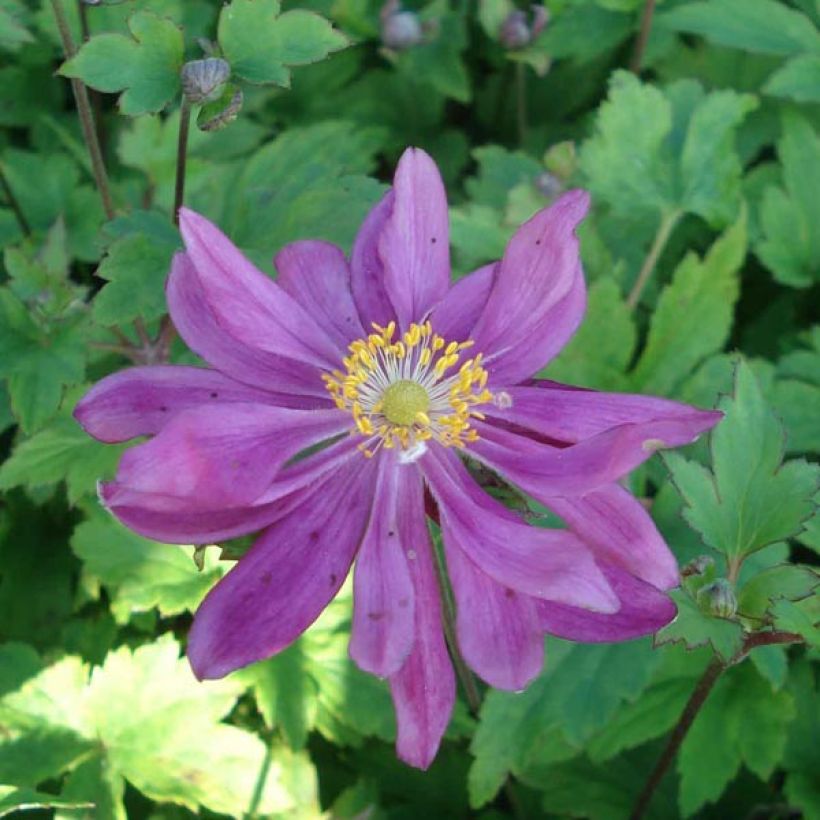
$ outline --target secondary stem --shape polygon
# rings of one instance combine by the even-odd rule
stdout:
[[[526,83],[526,65],[522,62],[516,62],[515,69],[516,101],[517,128],[518,130],[519,144],[523,146],[526,139],[528,127]]]
[[[626,303],[629,309],[634,309],[640,300],[641,295],[654,270],[657,263],[672,233],[682,216],[681,211],[674,211],[663,216],[652,245],[643,263],[633,287],[628,296]]]
[[[30,225],[27,220],[18,201],[15,196],[1,167],[0,168],[0,186],[8,203],[11,208],[22,231],[26,236],[30,236],[32,232]]]
[[[80,80],[71,77],[70,81],[79,116],[84,139],[90,156],[93,173],[107,219],[113,219],[115,215],[111,193],[87,89]],[[77,50],[67,20],[62,0],[50,0],[57,24],[66,58],[72,58]]]
[[[630,820],[641,820],[649,806],[653,796],[675,758],[692,724],[720,676],[726,669],[742,661],[751,650],[760,646],[801,642],[803,637],[795,633],[776,631],[767,632],[761,631],[747,635],[742,647],[734,657],[725,662],[718,657],[714,657],[698,682],[669,738],[665,747],[637,800],[630,816]]]
[[[179,211],[183,203],[187,155],[187,147],[191,113],[191,105],[187,98],[183,96],[180,112],[180,120],[178,138],[175,191],[173,210],[173,221],[176,226],[179,221]]]
[[[643,58],[646,46],[651,30],[656,2],[656,0],[646,0],[641,19],[639,33],[636,39],[630,64],[630,70],[637,75],[640,71]]]

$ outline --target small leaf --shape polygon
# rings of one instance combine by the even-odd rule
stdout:
[[[773,96],[782,97],[801,103],[820,103],[820,54],[800,54],[792,58],[770,76],[763,88],[764,92]]]
[[[129,19],[129,29],[134,39],[118,34],[103,34],[94,36],[81,46],[77,54],[62,65],[60,73],[67,77],[78,78],[91,87],[104,92],[124,91],[119,102],[122,113],[133,116],[160,111],[180,90],[180,73],[183,57],[183,39],[181,29],[171,21],[147,11],[137,11]]]
[[[820,576],[809,567],[786,564],[770,568],[759,573],[744,585],[740,592],[738,603],[739,614],[749,618],[764,619],[772,603],[782,599],[794,601],[808,597],[820,582]]]

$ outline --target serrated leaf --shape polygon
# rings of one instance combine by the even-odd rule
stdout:
[[[820,620],[820,615],[817,596],[815,595],[796,603],[783,599],[777,601],[771,608],[771,613],[773,624],[777,629],[798,634],[809,644],[815,647],[820,646],[820,629],[817,625]]]
[[[674,395],[677,385],[707,356],[723,348],[732,327],[733,309],[739,293],[739,271],[746,254],[746,216],[742,213],[740,219],[717,240],[702,261],[693,253],[688,254],[676,268],[671,282],[662,292],[653,315],[645,348],[631,375],[633,387],[642,392]]]
[[[319,61],[347,45],[347,38],[322,17],[310,11],[294,10],[280,15],[280,0],[234,0],[224,7],[219,19],[218,40],[226,58],[230,63],[234,74],[252,83],[263,84],[271,83],[285,87],[290,85],[290,66],[307,64]]]
[[[761,620],[766,616],[771,604],[781,599],[795,601],[807,597],[820,583],[820,576],[809,567],[786,564],[767,569],[757,574],[743,586],[738,597],[738,612],[744,616]]]
[[[171,21],[147,11],[137,11],[129,19],[130,37],[119,34],[102,34],[92,37],[82,45],[76,55],[61,65],[60,72],[65,76],[79,79],[94,89],[105,92],[124,92],[119,101],[121,112],[132,116],[160,111],[178,93],[180,86],[179,74],[183,58],[183,39],[181,29]]]
[[[676,486],[688,505],[684,514],[687,520],[703,537],[707,544],[725,554],[730,561],[738,561],[754,551],[799,532],[812,510],[812,498],[817,489],[818,469],[800,460],[783,463],[783,429],[763,399],[759,386],[748,364],[741,358],[736,369],[734,395],[723,400],[719,406],[726,416],[711,434],[713,472],[674,453],[664,456]]]
[[[683,816],[689,816],[706,803],[715,801],[743,763],[762,780],[768,779],[783,754],[789,724],[794,716],[794,699],[784,690],[775,693],[748,662],[725,671],[696,718],[681,747],[677,767],[681,777],[679,803]]]
[[[801,54],[790,59],[780,68],[772,74],[764,86],[763,91],[769,95],[786,98],[801,103],[815,103],[820,102],[820,54]]]

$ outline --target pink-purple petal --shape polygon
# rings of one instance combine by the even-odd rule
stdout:
[[[375,471],[371,465],[351,464],[334,474],[288,515],[267,529],[233,569],[208,594],[197,612],[190,632],[187,653],[194,672],[200,679],[219,678],[238,668],[270,656],[287,647],[314,621],[338,591],[345,579],[363,534],[371,507]]]
[[[524,689],[539,673],[543,665],[544,641],[534,599],[499,584],[482,571],[466,554],[451,533],[444,541],[448,570],[457,609],[456,628],[459,648],[467,664],[488,684],[500,689],[518,691]]]
[[[440,593],[434,565],[433,549],[427,527],[421,478],[416,468],[401,470],[399,477],[400,514],[406,542],[413,545],[413,552],[408,554],[410,571],[413,582],[415,602],[415,641],[410,655],[400,670],[390,678],[390,687],[396,712],[398,733],[396,747],[398,756],[408,764],[423,769],[427,769],[434,759],[451,715],[455,699],[455,677],[443,635],[440,606]]]
[[[491,292],[473,332],[477,351],[483,352],[494,373],[492,382],[512,384],[530,376],[544,365],[568,339],[581,319],[584,305],[582,274],[575,230],[588,211],[589,198],[585,191],[575,190],[565,194],[551,206],[541,211],[520,227],[511,240],[498,267]]]
[[[280,287],[291,296],[311,315],[317,320],[343,353],[350,342],[365,335],[351,292],[350,271],[343,252],[336,246],[327,242],[315,240],[303,240],[286,245],[276,256],[274,262],[279,275],[277,281]]]
[[[312,365],[253,347],[243,342],[220,323],[216,314],[207,300],[194,266],[185,254],[179,253],[174,258],[167,285],[167,300],[171,317],[176,328],[188,347],[217,369],[239,381],[287,396],[312,398],[316,406],[332,406],[318,368]]]
[[[184,207],[180,212],[180,228],[186,247],[187,254],[195,269],[207,301],[221,325],[234,337],[250,347],[284,356],[321,367],[336,366],[338,350],[320,324],[294,299],[252,264],[217,227],[202,216]]]
[[[491,289],[497,262],[484,266],[459,279],[450,289],[442,300],[432,311],[430,318],[434,331],[449,341],[465,341],[470,338],[474,327],[484,307]]]
[[[605,615],[551,602],[535,601],[542,628],[550,634],[573,641],[593,643],[623,641],[654,633],[670,622],[676,616],[676,608],[671,599],[653,586],[638,579],[621,569],[610,565],[602,565],[603,570],[621,602],[621,607],[617,613]]]
[[[482,490],[453,453],[434,445],[420,461],[423,472],[438,505],[443,537],[458,544],[480,569],[500,584],[535,597],[562,602],[602,612],[616,612],[619,603],[588,549],[578,537],[565,530],[543,529],[529,525]]]
[[[644,506],[625,489],[612,483],[581,497],[548,498],[544,496],[538,499],[565,521],[572,530],[582,538],[598,558],[619,567],[662,590],[676,587],[680,581],[677,562]]]
[[[394,176],[394,199],[392,211],[379,237],[378,250],[383,264],[385,288],[395,309],[400,327],[406,329],[410,323],[422,321],[427,314],[448,292],[450,274],[448,209],[444,185],[437,167],[432,158],[421,149],[409,148],[402,155]]]
[[[414,546],[405,542],[408,535],[399,515],[399,505],[404,503],[398,495],[402,471],[416,468],[399,465],[393,453],[384,453],[379,460],[379,473],[370,521],[356,560],[354,575],[354,599],[352,629],[349,650],[351,657],[361,669],[381,677],[388,677],[397,672],[408,658],[414,642],[414,592],[406,552]]]

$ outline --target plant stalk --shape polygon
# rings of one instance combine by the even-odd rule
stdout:
[[[71,77],[70,81],[80,120],[83,136],[90,156],[95,182],[102,201],[104,211],[108,220],[114,219],[115,213],[108,178],[98,137],[87,88],[80,80]],[[56,20],[66,58],[69,59],[75,55],[76,49],[61,0],[51,0],[52,9]]]
[[[636,39],[630,63],[630,70],[636,75],[640,73],[642,63],[644,54],[651,30],[656,2],[656,0],[646,0],[641,18],[639,32]]]
[[[180,120],[178,138],[176,169],[175,194],[173,209],[173,221],[175,225],[179,225],[179,211],[183,204],[184,198],[185,177],[187,158],[187,146],[190,127],[191,109],[191,104],[185,96],[183,96],[180,111]]]
[[[674,229],[683,215],[681,211],[673,211],[663,216],[649,252],[645,258],[636,280],[625,302],[630,310],[634,310],[640,300],[641,295],[652,274],[661,255]]]
[[[27,220],[17,199],[0,165],[0,186],[9,205],[24,235],[29,236],[32,234],[31,227]]]
[[[528,128],[527,101],[526,76],[526,65],[522,62],[516,62],[515,69],[516,101],[516,116],[519,144],[522,147],[526,140]]]

